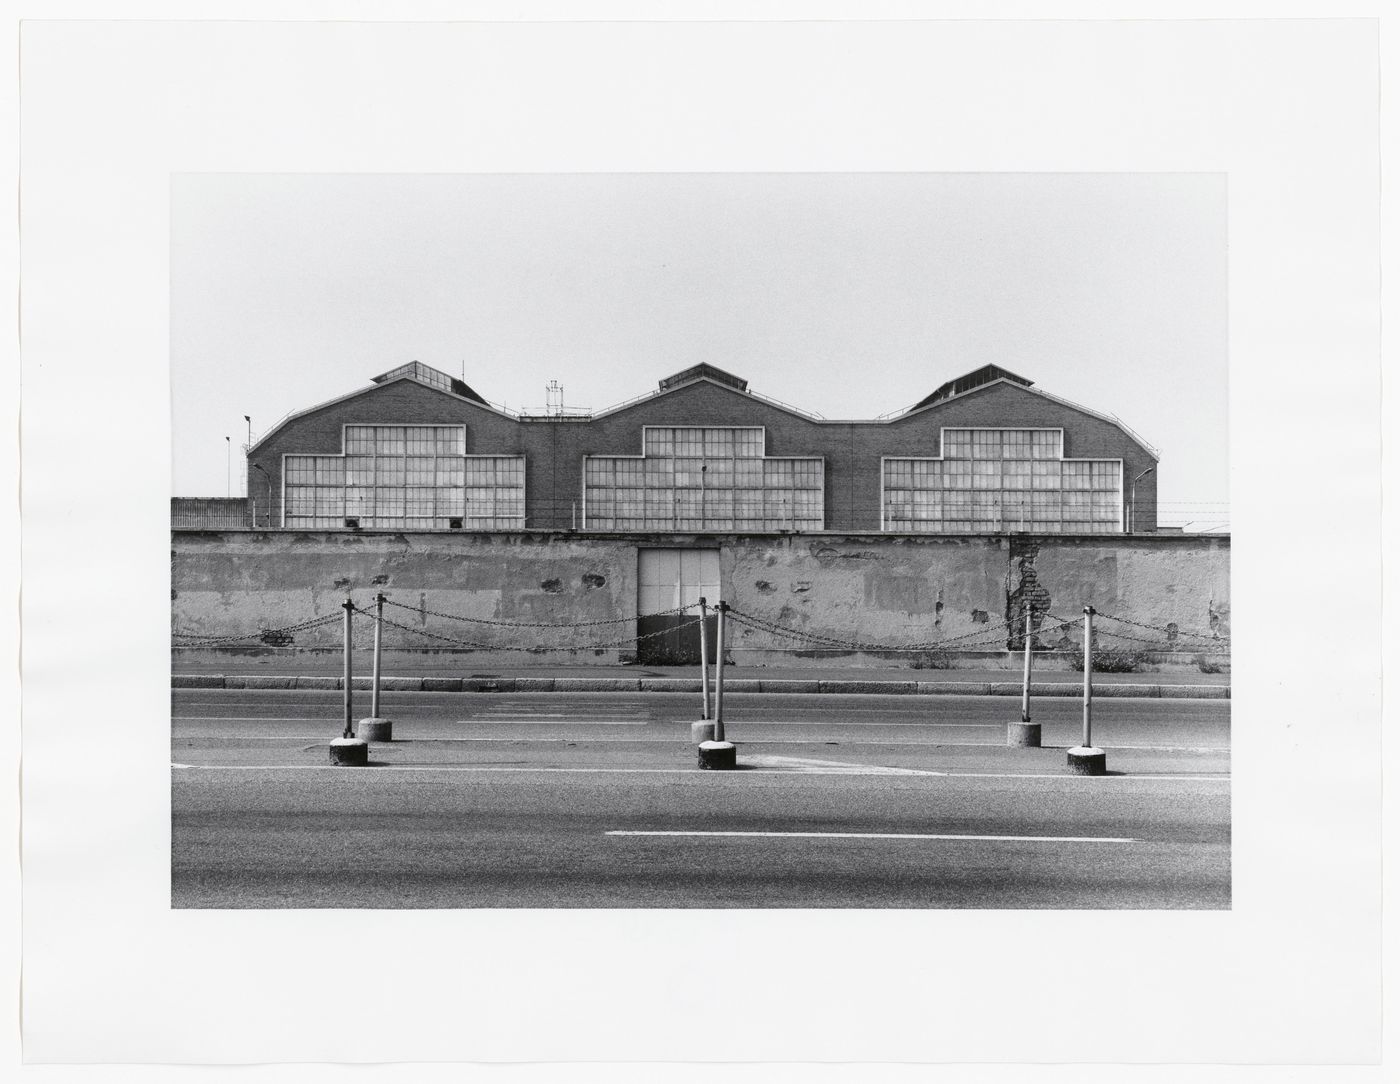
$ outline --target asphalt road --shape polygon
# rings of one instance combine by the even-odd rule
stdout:
[[[1063,749],[1080,741],[1080,705],[1047,699],[1033,705],[1045,748],[1008,749],[1003,734],[1020,705],[1005,698],[735,694],[725,699],[728,737],[739,745],[739,771],[700,772],[689,736],[699,697],[661,694],[397,694],[384,702],[398,741],[374,745],[368,770],[328,767],[327,743],[344,725],[339,693],[189,690],[172,695],[172,899],[176,907],[712,907],[1224,908],[1230,906],[1229,704],[1221,701],[1111,700],[1096,705],[1093,740],[1108,752],[1109,777],[1068,776]]]

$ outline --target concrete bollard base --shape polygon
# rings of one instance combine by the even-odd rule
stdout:
[[[705,741],[698,746],[698,764],[701,769],[721,770],[732,769],[736,767],[736,748],[733,743],[727,742]]]
[[[1041,744],[1041,723],[1032,723],[1012,722],[1007,724],[1006,745],[1016,747],[1034,747],[1039,748]]]
[[[710,720],[703,720],[691,723],[691,732],[692,740],[696,745],[714,740],[714,723]]]
[[[381,717],[367,717],[359,721],[357,728],[357,736],[359,740],[366,742],[392,742],[392,721]]]
[[[1072,774],[1094,776],[1106,774],[1106,755],[1103,750],[1093,747],[1080,746],[1069,749],[1067,755],[1068,765]]]
[[[342,737],[334,740],[330,743],[329,752],[331,764],[341,766],[367,766],[368,760],[368,742],[355,738],[346,738]]]

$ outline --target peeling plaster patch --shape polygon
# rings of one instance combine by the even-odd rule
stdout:
[[[879,560],[880,556],[877,552],[868,550],[842,550],[829,545],[815,544],[810,547],[810,555],[825,567],[829,567],[833,563],[839,561],[862,560]]]
[[[1044,641],[1039,641],[1037,631],[1044,622],[1051,603],[1050,592],[1040,583],[1036,563],[1040,550],[1040,543],[1026,539],[1012,538],[1009,553],[1011,562],[1006,581],[1006,606],[1005,619],[1008,625],[1009,645],[1014,649],[1023,648],[1025,641],[1025,617],[1028,608],[1032,616],[1032,635],[1033,647],[1038,641],[1044,647]]]
[[[1179,625],[1175,622],[1169,622],[1165,627],[1168,642],[1173,642],[1178,638],[1179,632]]]
[[[1209,616],[1208,621],[1211,633],[1217,636],[1224,637],[1228,636],[1230,632],[1229,623],[1229,605],[1218,606],[1213,599],[1209,604],[1208,611]]]
[[[375,576],[371,580],[371,585],[379,586],[388,584],[390,577],[386,574],[380,574]]]
[[[975,609],[971,611],[971,618],[974,623],[984,624],[989,621],[989,615],[987,611]]]
[[[773,593],[776,590],[770,582],[763,580],[755,581],[755,587],[760,593],[767,594]]]
[[[560,593],[563,589],[561,580],[557,578],[551,578],[541,582],[540,586],[543,591],[550,593]]]
[[[587,588],[594,589],[604,586],[606,582],[606,578],[600,574],[592,573],[585,573],[582,577],[582,582]]]
[[[778,621],[782,622],[787,621],[799,616],[797,612],[791,606],[784,604],[781,608],[778,614]]]
[[[805,593],[811,590],[812,585],[811,581],[797,581],[792,584],[790,589],[793,594]]]
[[[926,614],[932,603],[930,585],[922,577],[904,574],[892,574],[880,569],[871,569],[864,575],[864,603],[867,608],[881,611],[905,613],[911,615]]]
[[[333,587],[339,590],[348,589],[351,587],[353,580],[349,577],[343,577],[333,580]]]

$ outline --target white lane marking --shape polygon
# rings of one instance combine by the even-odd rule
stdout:
[[[367,769],[367,773],[398,772],[515,773],[620,774],[674,774],[699,778],[731,773],[706,772],[694,767],[682,768],[634,768],[388,765],[380,764]],[[1124,781],[1181,781],[1230,782],[1229,775],[1140,775],[1084,776],[1068,774],[1008,773],[985,773],[922,771],[913,774],[946,778],[979,778],[1040,779],[1095,782]],[[200,765],[172,762],[171,769],[203,771],[329,771],[352,777],[357,774],[354,769],[333,765]],[[886,775],[888,771],[874,771],[866,773],[817,769],[805,772],[776,768],[757,768],[733,773],[737,775],[798,774],[841,775],[861,774]]]
[[[525,718],[512,718],[481,717],[454,721],[456,725],[470,726],[517,725],[564,726],[558,719],[537,717]],[[570,724],[578,725],[641,726],[649,725],[647,719],[599,719],[575,716],[567,720]]]
[[[870,765],[839,761],[794,757],[750,754],[745,757],[744,764],[770,768],[787,769],[799,772],[809,772],[867,774],[917,775],[939,774],[928,770]]]
[[[727,720],[727,725],[736,726],[800,726],[823,727],[847,726],[855,728],[896,727],[946,728],[957,729],[1004,729],[1005,723],[960,723],[912,721],[904,722],[869,722],[857,720],[756,720],[745,718]]]
[[[1082,837],[940,834],[828,832],[774,831],[615,831],[605,831],[607,836],[650,837],[720,837],[775,838],[857,839],[926,840],[953,841],[996,841],[1050,843],[1142,843],[1141,839],[1122,837]]]
[[[311,719],[304,715],[294,717],[284,716],[280,717],[258,716],[172,716],[172,722],[206,721],[222,722],[261,721],[292,722],[300,722],[304,723],[317,720]],[[328,717],[327,722],[337,721]]]
[[[208,721],[221,722],[246,721],[304,722],[315,721],[304,715],[294,717],[244,716],[172,716],[172,722]],[[491,718],[483,719],[451,720],[454,725],[473,725],[477,726],[498,724],[513,725],[563,725],[556,721],[549,719],[505,719]],[[574,717],[571,722],[581,725],[604,725],[627,726],[647,725],[646,720],[639,719],[607,720]]]
[[[1229,782],[1231,778],[1229,774],[1215,775],[1158,775],[1115,774],[1100,776],[1091,776],[1066,773],[1001,773],[949,772],[940,774],[965,778],[1011,779],[1072,779],[1091,780],[1095,782],[1107,782],[1127,780],[1175,780]]]

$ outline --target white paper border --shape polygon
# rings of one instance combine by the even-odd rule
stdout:
[[[364,87],[358,28],[336,25],[30,24],[24,32],[24,114],[26,1057],[36,1060],[752,1059],[1345,1061],[1376,1056],[1379,798],[1375,717],[1376,436],[1374,24],[1360,23],[1217,23],[495,26],[469,28],[493,39],[464,62],[447,46],[458,27],[372,26],[375,83]],[[715,914],[743,953],[723,963],[692,951],[697,915],[682,912],[198,913],[168,911],[166,561],[165,178],[174,171],[344,170],[1218,170],[1230,173],[1235,676],[1236,907],[1228,914],[909,912]],[[1333,616],[1303,636],[1303,650],[1334,665],[1282,668],[1269,633],[1297,623],[1310,584]],[[1271,451],[1282,432],[1343,449],[1349,477],[1325,477],[1300,460],[1279,471]],[[1345,517],[1279,516],[1311,481],[1345,507]],[[717,1051],[697,1051],[695,1006],[721,1003],[729,1020]],[[339,958],[325,950],[338,933],[369,928],[386,951]],[[1065,946],[1091,931],[1106,951],[1094,968],[1077,966]],[[80,484],[64,436],[106,451]],[[368,997],[378,1006],[375,1028],[342,1026]],[[444,103],[456,103],[475,121],[444,125]],[[281,69],[256,53],[279,38]],[[1034,1005],[1009,1029],[1001,1008]],[[1094,1006],[1092,1046],[1077,1023]],[[623,75],[645,67],[645,96]],[[1327,389],[1351,387],[1356,395],[1333,405]]]

